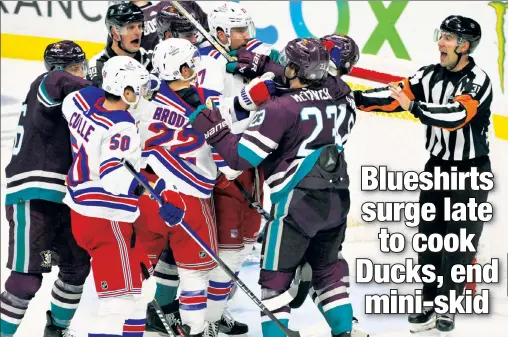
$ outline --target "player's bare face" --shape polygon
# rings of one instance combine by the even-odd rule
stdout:
[[[231,50],[235,50],[245,46],[251,37],[248,27],[236,27],[238,28],[233,28],[231,29],[230,38],[231,43],[230,48]]]
[[[138,51],[141,45],[141,39],[143,31],[143,22],[132,22],[122,27],[121,28],[119,34],[121,41],[123,47],[130,52],[135,53]]]

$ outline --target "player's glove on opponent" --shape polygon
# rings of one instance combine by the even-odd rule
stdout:
[[[265,67],[270,60],[278,63],[280,58],[280,54],[277,50],[272,50],[269,56],[264,55],[252,52],[243,47],[237,50],[230,51],[229,55],[233,56],[236,60],[233,62],[226,63],[226,71],[233,74],[238,74],[248,79],[253,79],[260,76],[271,69],[265,69]]]
[[[159,210],[159,214],[169,227],[172,227],[181,223],[185,215],[186,205],[179,193],[171,190],[167,190],[162,192],[161,196],[164,202],[161,206]]]
[[[258,109],[258,107],[268,101],[271,97],[275,95],[276,91],[276,86],[273,80],[275,76],[273,73],[269,72],[264,74],[260,77],[254,79],[242,89],[240,95],[235,98],[235,104],[238,100],[239,105],[246,111],[254,111]]]
[[[230,129],[227,123],[223,118],[219,110],[217,109],[210,109],[205,105],[201,105],[190,115],[189,120],[193,129],[197,132],[204,135],[205,139],[208,144],[212,145],[221,140],[230,130]]]
[[[241,95],[235,98],[235,108],[238,121],[244,118],[238,116],[243,113],[248,118],[248,112],[256,110],[261,105],[270,99],[276,92],[276,86],[272,79],[274,77],[273,73],[265,73],[262,77],[253,80],[241,90]],[[220,141],[230,130],[229,126],[222,116],[219,109],[210,109],[205,105],[200,105],[189,118],[191,125],[196,132],[203,134],[208,144],[212,145]]]

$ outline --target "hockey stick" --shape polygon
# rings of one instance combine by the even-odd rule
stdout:
[[[300,332],[292,330],[288,328],[270,311],[266,307],[257,297],[245,284],[241,279],[237,277],[233,271],[225,264],[221,258],[217,256],[213,250],[196,234],[192,228],[191,229],[183,219],[180,225],[190,236],[193,239],[199,244],[201,248],[205,250],[210,257],[217,263],[236,284],[260,309],[265,314],[289,337],[301,337]],[[152,196],[156,200],[162,205],[164,203],[160,196],[156,194],[151,186],[141,179],[140,175],[129,162],[122,158],[121,162],[123,165],[134,177]]]
[[[249,193],[241,183],[238,179],[234,179],[234,183],[235,185],[240,191],[245,198],[256,211],[267,221],[272,221],[273,217],[265,210],[261,207],[261,205],[250,196]]]
[[[177,9],[182,15],[188,19],[203,36],[203,37],[225,57],[228,62],[235,62],[235,58],[228,54],[227,50],[215,40],[215,38],[211,36],[195,18],[176,0],[170,1],[171,5]]]

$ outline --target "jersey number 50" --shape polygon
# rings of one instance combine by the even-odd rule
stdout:
[[[111,138],[110,143],[110,150],[114,150],[119,149],[122,151],[125,151],[129,149],[130,145],[130,137],[126,135],[122,136],[121,134],[116,134]]]

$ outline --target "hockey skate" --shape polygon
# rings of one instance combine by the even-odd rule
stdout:
[[[148,304],[147,313],[147,319],[145,329],[146,332],[153,332],[165,337],[170,336],[167,332],[156,311],[154,307]],[[185,326],[182,326],[180,315],[178,310],[174,312],[169,313],[163,308],[164,313],[167,320],[174,335],[182,337],[189,337],[190,335],[185,328]]]
[[[357,318],[353,317],[353,328],[351,332],[351,337],[369,337],[369,334],[365,331],[361,329],[358,325],[358,323],[359,323]]]
[[[429,307],[423,308],[422,313],[418,314],[410,314],[407,321],[411,324],[410,331],[412,333],[416,333],[433,329],[436,327],[436,316],[434,308]]]
[[[47,321],[45,328],[43,337],[77,337],[69,330],[71,329],[59,327],[54,324],[54,321],[50,310],[46,311]]]
[[[437,330],[441,332],[441,337],[443,337],[447,336],[449,332],[453,331],[455,327],[454,319],[454,315],[450,314],[442,314],[437,316],[435,325]]]
[[[351,332],[352,331],[348,331],[341,333],[337,335],[333,334],[332,333],[332,337],[351,337],[353,336]]]
[[[213,322],[215,323],[207,322],[205,328],[204,333],[203,331],[202,337],[217,337],[219,333],[219,322]]]
[[[218,322],[219,332],[230,336],[234,336],[238,337],[247,336],[249,330],[247,325],[243,323],[239,322],[234,319],[226,308],[224,311],[220,321]]]
[[[188,335],[191,337],[217,337],[218,335],[218,322],[213,323],[207,322],[206,323],[205,328],[203,332],[198,334]],[[186,328],[190,330],[187,325],[184,325],[184,328]]]

